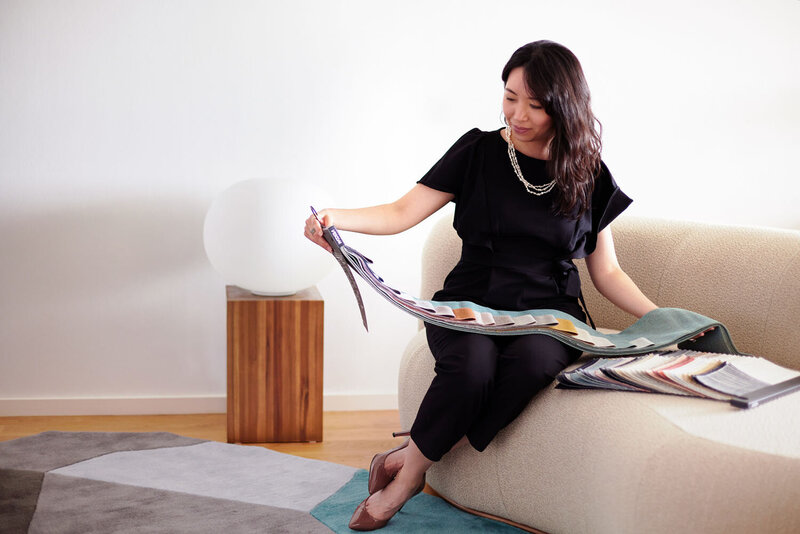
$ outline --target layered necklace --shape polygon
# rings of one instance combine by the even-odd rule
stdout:
[[[555,187],[556,183],[555,179],[543,185],[535,185],[530,183],[523,177],[516,155],[516,151],[512,141],[512,136],[511,127],[507,126],[505,130],[508,144],[508,153],[511,164],[517,177],[524,186],[527,192],[536,196],[541,196],[548,193]]]

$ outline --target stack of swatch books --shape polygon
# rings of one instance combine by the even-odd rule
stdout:
[[[727,401],[736,407],[749,408],[794,391],[800,391],[800,371],[782,367],[763,358],[752,356],[711,353],[685,350],[655,352],[640,356],[605,358],[594,358],[572,370],[565,370],[557,376],[558,388],[583,388],[671,394]]]

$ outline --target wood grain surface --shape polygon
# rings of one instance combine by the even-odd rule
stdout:
[[[233,443],[322,441],[323,437],[322,412],[324,303],[315,287],[288,297],[266,297],[256,296],[230,285],[227,292],[228,380],[228,441]]]

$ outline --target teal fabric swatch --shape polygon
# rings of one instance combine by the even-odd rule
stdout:
[[[593,335],[607,339],[613,343],[616,347],[605,347],[589,346],[570,335],[548,328],[535,327],[522,332],[516,333],[549,335],[572,347],[594,354],[617,356],[643,354],[662,349],[677,344],[679,348],[718,353],[741,354],[735,346],[728,330],[723,324],[713,319],[688,310],[677,308],[657,308],[642,317],[629,327],[616,334],[603,334],[568,314],[557,310],[534,310],[527,312],[535,315],[550,314],[570,321],[580,328],[585,329]],[[653,344],[643,347],[628,347],[635,339],[645,337]],[[706,334],[694,341],[689,340],[704,332]],[[715,330],[707,332],[711,327]]]

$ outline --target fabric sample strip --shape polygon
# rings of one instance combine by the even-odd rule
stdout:
[[[336,235],[329,243],[340,258],[377,292],[395,306],[423,321],[450,329],[494,335],[542,334],[554,337],[568,346],[595,354],[613,356],[641,354],[675,345],[683,348],[732,354],[741,354],[736,348],[725,326],[715,320],[690,311],[676,308],[660,308],[652,311],[618,334],[604,334],[574,317],[559,310],[526,310],[522,311],[496,310],[467,301],[451,302],[429,301],[415,298],[404,292],[391,287],[371,268],[372,260],[345,244],[333,226],[326,235]],[[701,338],[695,339],[700,333],[706,333]]]

